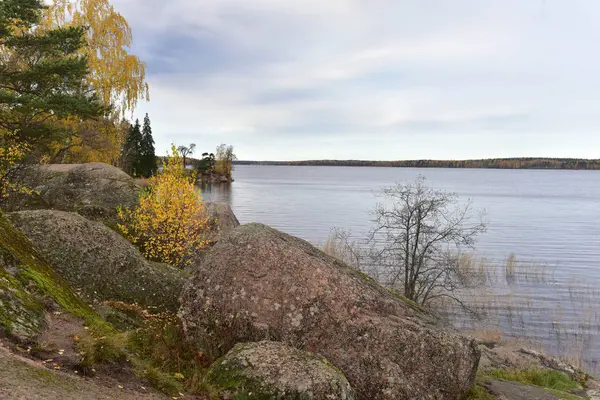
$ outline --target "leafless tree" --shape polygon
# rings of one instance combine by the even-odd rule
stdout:
[[[407,184],[397,184],[382,191],[383,201],[375,206],[373,213],[375,228],[370,232],[369,239],[375,250],[373,262],[384,271],[384,283],[390,287],[402,291],[406,297],[421,305],[425,305],[436,298],[447,297],[460,302],[455,293],[466,284],[464,276],[460,268],[460,256],[462,249],[473,248],[477,236],[487,230],[483,212],[474,212],[470,199],[462,206],[456,194],[427,187],[424,176],[419,176],[415,181]]]

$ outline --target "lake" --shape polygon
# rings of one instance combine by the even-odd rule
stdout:
[[[425,176],[429,186],[455,192],[463,202],[471,198],[475,209],[485,209],[488,231],[480,236],[475,251],[498,268],[494,285],[487,294],[474,293],[472,301],[486,309],[488,319],[484,327],[493,326],[507,336],[526,338],[555,354],[566,354],[590,369],[595,369],[600,353],[600,272],[600,173],[593,171],[383,168],[365,167],[266,166],[235,166],[234,184],[207,186],[202,193],[206,200],[229,202],[241,223],[261,222],[322,247],[334,227],[349,229],[357,239],[371,228],[369,211],[378,201],[376,194],[384,187],[413,180],[420,174]],[[504,279],[502,264],[512,252],[529,272],[513,280]],[[453,322],[458,328],[479,329],[478,323],[464,316],[455,315]]]

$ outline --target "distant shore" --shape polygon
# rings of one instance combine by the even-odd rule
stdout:
[[[295,161],[235,161],[234,165],[263,165],[286,166],[342,166],[365,167],[394,167],[417,168],[475,168],[498,169],[541,169],[564,170],[600,170],[600,159],[551,158],[535,158],[509,158],[487,159],[461,160],[409,160],[387,161],[353,160],[317,160]]]

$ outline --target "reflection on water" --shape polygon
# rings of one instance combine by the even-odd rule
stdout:
[[[357,239],[371,228],[369,210],[378,202],[375,194],[383,187],[413,179],[420,174],[426,175],[429,186],[454,192],[462,199],[472,199],[475,207],[487,210],[488,232],[477,242],[477,252],[495,265],[501,265],[512,252],[523,262],[547,266],[552,272],[551,278],[542,282],[522,281],[504,282],[489,293],[475,295],[481,303],[486,303],[493,321],[488,326],[500,329],[509,335],[531,338],[555,353],[565,352],[567,348],[577,348],[588,365],[600,357],[600,294],[596,289],[600,284],[600,174],[594,171],[451,169],[376,168],[365,167],[332,167],[236,166],[234,173],[235,182],[229,185],[219,184],[203,187],[205,200],[229,202],[241,223],[260,222],[307,240],[322,248],[333,227],[351,230]],[[458,327],[471,328],[473,323],[465,319],[456,319]]]
[[[197,185],[200,189],[204,201],[211,202],[215,201],[224,202],[231,204],[233,203],[233,198],[232,183],[203,183],[198,185]]]

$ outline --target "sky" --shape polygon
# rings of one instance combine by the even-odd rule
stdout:
[[[211,151],[220,143],[232,144],[240,160],[360,159],[379,160],[425,159],[460,159],[530,156],[600,158],[600,0],[168,0],[113,0],[114,7],[126,17],[133,30],[133,52],[146,62],[151,101],[137,106],[136,117],[150,114],[158,153],[164,154],[171,144],[196,143],[198,151]]]

